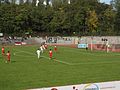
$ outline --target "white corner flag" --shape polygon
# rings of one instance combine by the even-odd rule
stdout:
[[[38,6],[39,0],[36,0],[36,6]]]
[[[72,3],[70,1],[70,0],[68,0],[68,4]]]
[[[44,0],[43,4],[46,6],[47,4],[46,0]]]

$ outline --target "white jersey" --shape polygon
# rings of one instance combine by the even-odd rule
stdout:
[[[39,60],[40,57],[40,52],[42,52],[38,49],[36,52]]]
[[[40,54],[40,50],[35,51],[38,53],[36,54]]]
[[[43,47],[41,46],[40,45],[40,49],[43,54]]]
[[[45,51],[45,46],[43,45],[42,46],[42,47]]]
[[[43,48],[44,47],[40,46],[40,50],[43,50]]]

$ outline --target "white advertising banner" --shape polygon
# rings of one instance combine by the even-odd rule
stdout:
[[[28,90],[120,90],[120,81],[113,81],[111,82],[106,82],[96,83],[84,84],[76,85],[62,86],[54,87],[45,88],[31,89]]]

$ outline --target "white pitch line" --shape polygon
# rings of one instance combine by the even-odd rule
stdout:
[[[73,65],[67,62],[55,59],[53,60],[67,65]],[[33,55],[35,54],[25,51],[19,51],[17,52],[22,52],[27,53]],[[46,59],[50,59],[49,58],[45,56],[40,56],[46,58]]]
[[[120,63],[120,61],[109,61],[111,62],[107,61],[109,62],[92,62],[80,63],[74,63],[71,65],[84,65],[97,64],[109,64],[113,63],[117,64],[115,63]]]
[[[67,62],[55,59],[53,60],[67,65],[73,65]],[[46,58],[46,59],[50,59],[49,58],[45,56],[40,56]]]
[[[20,55],[16,54],[18,55],[15,54],[14,56],[25,57],[34,57],[36,56],[32,56]]]
[[[22,51],[18,50],[20,51],[17,50],[17,54],[18,53],[22,52],[27,53],[31,55],[35,55],[36,54],[25,51]]]
[[[55,59],[55,61],[62,63],[69,65],[73,65],[67,62],[63,61],[62,61]]]
[[[67,65],[73,65],[71,66],[78,65],[84,65],[97,64],[109,64],[117,62],[119,63],[120,61],[116,61],[104,62],[93,62],[81,63],[70,63],[56,59],[53,60]],[[17,51],[19,52],[23,52],[33,55],[35,54],[25,51]],[[50,59],[49,58],[45,56],[40,56],[46,58],[46,59]]]
[[[71,63],[65,62],[60,60],[54,59],[55,61],[65,64],[74,66],[75,65],[84,65],[97,64],[106,64],[117,63],[115,62],[120,63],[120,61],[116,61],[104,62],[92,62],[80,63]],[[49,59],[49,58],[45,56],[41,56],[48,59]]]

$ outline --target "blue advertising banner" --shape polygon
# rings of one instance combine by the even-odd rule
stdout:
[[[78,44],[78,48],[84,48],[88,47],[88,44]]]

